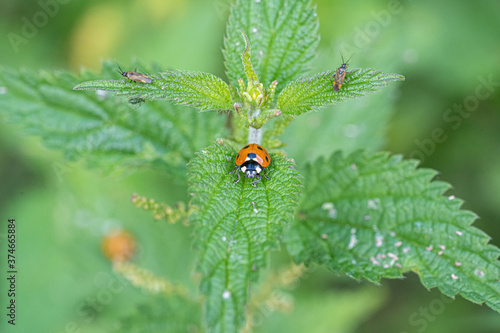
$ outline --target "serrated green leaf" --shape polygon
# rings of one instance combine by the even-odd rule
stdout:
[[[251,186],[251,180],[243,177],[239,183],[233,183],[238,177],[233,173],[227,173],[235,168],[234,159],[237,152],[227,146],[216,143],[201,151],[189,164],[189,185],[193,196],[192,204],[198,208],[190,217],[190,221],[196,225],[196,243],[200,253],[198,269],[202,277],[200,288],[205,295],[205,322],[209,332],[235,332],[244,326],[246,301],[249,283],[256,280],[260,271],[267,266],[267,253],[271,250],[277,248],[282,232],[282,225],[289,221],[298,202],[299,188],[301,184],[298,173],[293,168],[293,162],[277,155],[271,154],[271,163],[267,170],[269,178],[257,183],[257,188]]]
[[[318,30],[318,23],[315,8],[310,5],[311,0],[300,0],[294,1],[282,0],[245,1],[237,0],[231,7],[224,42],[224,55],[227,74],[233,86],[238,86],[237,80],[246,76],[241,62],[240,55],[244,48],[244,42],[239,30],[245,31],[248,35],[252,49],[252,63],[261,83],[268,87],[272,81],[278,80],[277,94],[282,88],[284,83],[294,80],[309,70],[319,41]]]
[[[231,95],[228,85],[221,79],[209,73],[186,71],[179,71],[172,70],[156,75],[149,75],[152,81],[151,83],[134,82],[129,80],[98,80],[80,83],[73,88],[76,90],[97,90],[117,92],[116,95],[132,98],[140,98],[146,101],[161,99],[166,99],[171,100],[178,104],[192,106],[202,110],[227,110],[232,109]]]
[[[500,311],[500,264],[497,259],[500,251],[497,247],[488,244],[489,237],[477,228],[471,226],[476,217],[474,213],[459,209],[463,202],[453,197],[444,197],[443,193],[451,187],[446,182],[432,181],[437,172],[427,169],[416,169],[417,162],[413,160],[403,161],[400,156],[390,156],[384,153],[370,154],[358,152],[346,157],[337,152],[328,160],[321,158],[305,170],[306,188],[300,207],[299,218],[288,228],[286,240],[290,251],[297,261],[324,263],[333,270],[344,272],[353,277],[378,282],[381,277],[396,278],[408,271],[416,272],[426,288],[438,287],[445,295],[452,297],[458,294],[475,303],[485,303],[496,311]]]
[[[340,91],[336,93],[333,89],[335,70],[319,73],[312,77],[300,79],[290,83],[286,86],[278,97],[278,107],[284,115],[298,116],[324,106],[329,105],[349,99],[362,97],[370,93],[376,92],[393,80],[404,80],[404,76],[397,74],[386,74],[369,68],[363,69],[358,68],[347,73],[345,81]]]
[[[84,157],[90,166],[100,166],[110,170],[118,170],[128,172],[138,167],[153,167],[185,177],[185,166],[197,150],[207,145],[215,136],[217,132],[223,131],[224,119],[215,114],[201,114],[191,109],[174,106],[167,102],[149,102],[137,107],[133,107],[123,100],[114,97],[102,91],[95,93],[73,91],[72,87],[83,79],[94,79],[99,77],[93,73],[83,72],[80,78],[64,71],[39,73],[1,68],[0,73],[0,86],[6,86],[6,93],[0,95],[0,112],[6,115],[12,122],[22,125],[28,133],[40,136],[44,144],[50,148],[62,150],[69,161],[75,161]],[[103,72],[111,72],[112,63],[104,64]],[[64,168],[68,166],[56,164],[54,168]]]
[[[251,48],[250,43],[248,37],[244,31],[242,30],[241,32],[244,38],[245,44],[245,48],[242,54],[241,53],[241,57],[243,64],[244,71],[248,82],[253,82],[257,83],[258,82],[258,78],[257,74],[253,68],[251,61]]]

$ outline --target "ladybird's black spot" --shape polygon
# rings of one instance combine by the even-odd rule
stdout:
[[[263,150],[263,148],[261,146],[257,145],[257,147],[259,150]]]
[[[246,149],[250,146],[248,145],[244,147],[242,148],[245,149]]]
[[[267,155],[266,158],[266,162],[269,162],[269,159]]]

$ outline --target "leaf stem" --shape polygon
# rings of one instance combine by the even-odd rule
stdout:
[[[260,145],[262,141],[262,126],[261,128],[257,128],[250,126],[249,125],[248,132],[248,143],[255,143]]]

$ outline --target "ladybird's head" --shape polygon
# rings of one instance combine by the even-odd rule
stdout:
[[[247,175],[246,176],[246,177],[251,178],[255,178],[262,170],[262,168],[257,162],[253,161],[249,161],[245,163],[240,167],[240,170]]]

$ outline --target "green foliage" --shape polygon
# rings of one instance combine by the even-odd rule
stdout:
[[[85,82],[79,84],[74,87],[75,90],[91,90],[114,91],[119,95],[135,99],[139,98],[148,101],[159,99],[165,99],[172,100],[181,105],[193,106],[201,110],[227,110],[232,109],[231,98],[228,85],[218,77],[208,73],[185,71],[177,71],[171,70],[155,75],[148,75],[152,82],[150,83],[137,82],[128,80],[101,80]]]
[[[334,77],[336,70],[320,73],[312,77],[300,79],[290,83],[284,88],[278,98],[278,107],[284,115],[298,116],[316,109],[320,107],[339,102],[352,98],[358,98],[370,93],[376,92],[393,80],[404,80],[404,76],[397,74],[387,74],[371,69],[355,69],[346,74],[345,82],[339,92],[334,92],[333,87]]]
[[[315,55],[317,45],[319,41],[318,30],[318,23],[315,8],[311,6],[311,0],[283,1],[244,1],[238,0],[232,5],[228,20],[223,52],[225,60],[227,74],[232,85],[237,87],[237,80],[245,75],[239,55],[242,49],[243,40],[239,30],[245,31],[248,35],[254,56],[253,66],[260,80],[265,86],[269,86],[274,79],[282,86],[277,88],[278,93],[285,84],[297,78],[308,70]]]
[[[402,161],[401,156],[390,156],[385,153],[368,154],[359,151],[344,158],[340,152],[334,154],[327,160],[320,158],[304,171],[306,182],[298,217],[288,230],[286,240],[289,250],[298,262],[316,262],[324,264],[335,271],[341,271],[355,278],[364,278],[378,283],[381,277],[400,278],[404,272],[413,271],[419,275],[424,286],[428,288],[438,287],[445,295],[452,297],[458,294],[471,301],[485,304],[500,312],[500,265],[497,260],[500,250],[494,246],[488,245],[489,237],[471,225],[477,216],[470,211],[460,210],[461,200],[443,195],[451,186],[441,181],[431,181],[437,172],[429,169],[416,169],[417,160]]]
[[[113,332],[118,333],[164,332],[167,333],[188,332],[201,332],[200,321],[201,314],[199,304],[188,300],[179,296],[174,296],[167,298],[160,296],[152,296],[147,303],[137,304],[135,311],[120,320],[120,327]]]
[[[278,247],[283,225],[291,220],[294,208],[298,203],[298,197],[301,181],[297,172],[293,168],[293,162],[275,154],[271,154],[271,165],[266,169],[270,180],[264,179],[258,183],[256,188],[251,185],[251,180],[243,177],[238,184],[233,182],[238,178],[234,173],[227,174],[235,168],[234,158],[237,152],[223,144],[216,143],[198,153],[189,164],[189,177],[190,191],[193,195],[192,204],[198,208],[189,220],[196,225],[196,244],[200,251],[198,269],[202,276],[201,289],[206,296],[205,305],[207,327],[214,332],[233,332],[244,326],[245,318],[245,308],[249,283],[256,280],[261,270],[267,268],[267,252]]]
[[[444,294],[452,297],[458,294],[476,303],[483,303],[500,312],[500,280],[499,249],[488,244],[488,236],[471,226],[476,214],[460,209],[462,201],[443,195],[450,185],[433,179],[435,171],[416,168],[416,161],[404,161],[398,156],[358,152],[344,158],[340,151],[327,160],[321,158],[305,168],[305,191],[301,197],[302,177],[294,168],[295,162],[270,149],[282,146],[277,139],[296,116],[330,105],[376,92],[393,80],[404,80],[404,76],[359,68],[348,72],[341,90],[335,93],[332,85],[336,68],[301,79],[310,67],[319,41],[316,13],[309,0],[273,0],[251,1],[236,0],[231,7],[223,51],[229,84],[212,74],[192,71],[146,69],[140,83],[118,76],[114,63],[105,61],[101,75],[83,71],[78,77],[64,71],[37,73],[0,68],[0,111],[31,133],[40,136],[47,147],[62,150],[70,162],[84,157],[91,166],[131,171],[138,167],[154,167],[183,178],[189,170],[188,183],[192,201],[172,206],[136,195],[131,199],[137,207],[151,211],[155,219],[165,218],[168,222],[187,221],[195,225],[195,245],[199,253],[197,269],[201,276],[200,290],[204,294],[202,315],[197,303],[178,297],[164,297],[156,304],[149,303],[123,322],[122,331],[139,331],[146,327],[151,330],[174,331],[236,332],[245,327],[250,287],[268,266],[268,252],[279,248],[283,234],[290,252],[298,262],[324,264],[334,271],[378,283],[381,278],[401,278],[405,272],[417,272],[426,288],[438,287]],[[221,139],[213,143],[214,138],[229,135],[238,142],[249,130],[271,150],[272,162],[266,171],[270,179],[262,179],[254,188],[244,175],[238,183],[234,172],[236,151]],[[315,149],[325,152],[325,146],[300,138],[306,146],[305,158],[313,158]],[[232,111],[227,118],[217,113],[200,114],[186,105],[202,110]],[[155,290],[163,279],[151,277],[148,291]],[[376,125],[365,118],[368,128],[385,126],[385,118]],[[370,131],[364,136],[378,147],[382,141],[370,138]],[[332,134],[324,142],[331,148],[336,137]],[[272,125],[262,132],[261,127],[277,116]],[[108,91],[126,98],[114,98]],[[163,283],[164,290],[170,288],[170,283]],[[226,134],[225,125],[233,132]],[[342,145],[344,151],[353,148]]]
[[[0,96],[0,112],[6,114],[11,121],[23,125],[28,133],[40,136],[47,147],[62,150],[69,161],[74,161],[85,158],[90,166],[97,166],[107,169],[118,169],[122,171],[130,172],[139,167],[151,167],[181,176],[185,175],[185,166],[196,150],[208,144],[219,133],[223,132],[223,119],[214,115],[201,115],[193,110],[164,103],[149,102],[136,107],[102,92],[84,93],[70,89],[83,79],[96,78],[96,74],[84,72],[78,77],[64,71],[46,72],[35,73],[27,70],[21,72],[6,68],[0,68],[0,86],[7,86],[7,93]],[[115,64],[108,62],[103,65],[103,76],[113,72]]]

